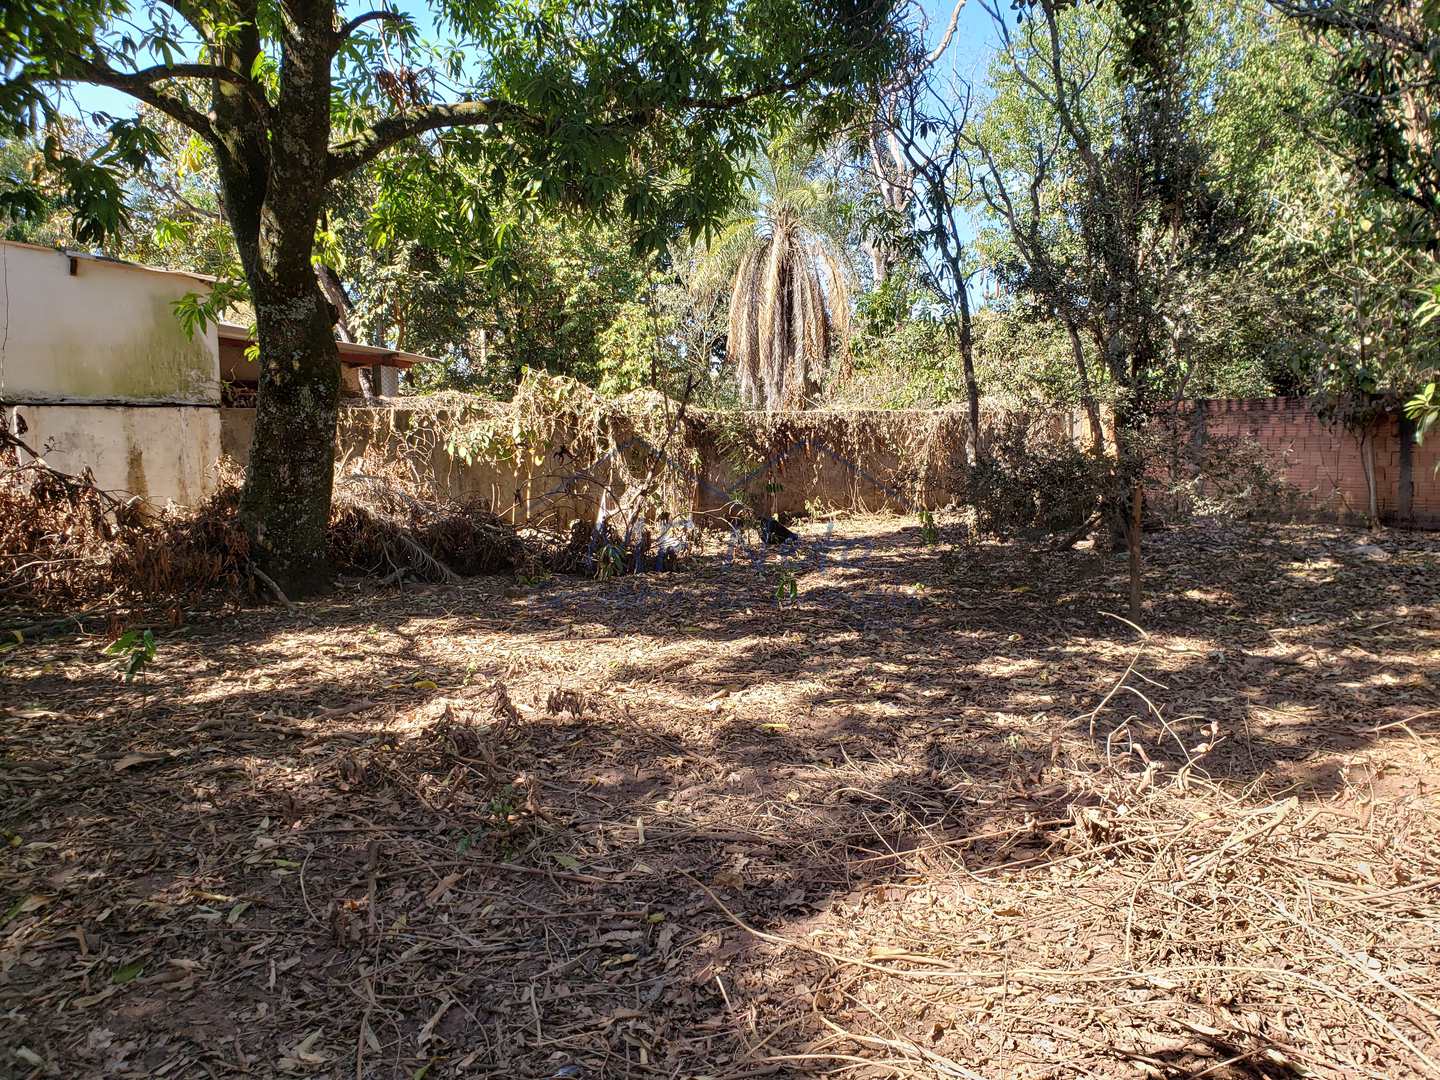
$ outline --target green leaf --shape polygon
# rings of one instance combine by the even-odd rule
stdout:
[[[140,975],[145,968],[145,960],[138,960],[118,968],[112,973],[110,982],[117,985],[122,985],[132,981]]]
[[[22,897],[11,906],[0,920],[0,928],[7,924],[11,919],[20,914],[35,910],[49,902],[49,898],[38,894]]]

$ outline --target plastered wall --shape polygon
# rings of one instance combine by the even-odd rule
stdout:
[[[23,403],[42,401],[167,402],[219,402],[218,340],[214,325],[190,338],[175,315],[174,302],[189,293],[209,290],[204,278],[71,255],[56,250],[0,241],[0,400]]]
[[[969,424],[963,409],[830,413],[821,411],[778,417],[692,414],[692,428],[669,454],[674,469],[684,474],[692,492],[692,511],[716,522],[737,497],[772,514],[834,509],[846,511],[935,509],[951,502],[952,474],[962,457]],[[1376,427],[1370,452],[1351,434],[1328,426],[1300,398],[1183,402],[1178,420],[1207,438],[1234,436],[1257,443],[1294,494],[1287,512],[1327,520],[1363,520],[1367,506],[1364,455],[1373,451],[1378,504],[1382,521],[1440,528],[1440,437],[1409,449],[1409,501],[1403,498],[1401,460],[1406,448],[1395,416]],[[372,447],[406,459],[424,480],[447,494],[480,497],[515,522],[540,521],[560,525],[592,514],[600,493],[574,461],[552,448],[538,460],[464,462],[445,452],[443,437],[423,436],[440,414],[424,408],[355,407],[342,409],[337,449],[343,460],[356,462]],[[253,428],[253,410],[223,410],[224,449],[243,462]],[[1060,411],[1042,419],[1044,434],[1090,445],[1089,425],[1082,413]],[[406,433],[419,433],[422,452],[407,448]]]
[[[209,288],[207,279],[0,241],[0,419],[53,467],[77,474],[89,469],[102,487],[141,496],[153,504],[198,502],[215,489],[214,468],[220,453],[218,341],[214,326],[190,338],[175,314],[175,300]]]
[[[88,467],[101,488],[140,496],[157,507],[171,502],[187,506],[201,502],[216,489],[215,468],[221,453],[221,428],[218,408],[36,405],[8,408],[11,431],[23,430],[22,439],[39,453],[49,466],[78,476]]]

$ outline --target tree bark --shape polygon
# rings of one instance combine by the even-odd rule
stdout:
[[[973,463],[980,463],[984,457],[984,444],[981,427],[980,393],[974,365],[973,332],[973,319],[969,303],[968,284],[962,281],[959,285],[960,331],[960,349],[966,388],[973,459]]]
[[[291,598],[323,592],[330,584],[327,537],[333,481],[334,446],[339,396],[339,358],[327,303],[309,272],[300,279],[255,292],[255,304],[261,367],[255,428],[240,508],[241,517],[254,545],[257,562]]]
[[[1143,481],[1137,480],[1134,484],[1131,492],[1129,522],[1127,530],[1127,540],[1129,583],[1129,613],[1132,620],[1137,620],[1141,617],[1143,600],[1141,550],[1143,519]]]
[[[1374,453],[1375,422],[1371,419],[1359,437],[1360,446],[1362,454],[1362,467],[1366,484],[1367,498],[1367,520],[1369,528],[1374,529],[1379,527],[1377,488]]]
[[[336,331],[340,339],[347,342],[357,341],[353,324],[353,306],[344,291],[344,287],[336,271],[326,263],[316,263],[315,270],[317,280],[324,295],[336,312]]]
[[[215,82],[212,112],[218,119],[216,153],[224,206],[233,230],[255,312],[260,361],[255,430],[239,510],[257,564],[290,599],[325,591],[330,585],[327,542],[339,393],[339,357],[334,335],[336,312],[323,295],[311,258],[326,187],[331,120],[331,54],[334,14],[333,0],[287,5],[278,101],[266,113],[253,97],[225,80]],[[249,72],[261,53],[253,23],[243,24],[222,55],[228,65]],[[253,14],[253,2],[241,6]]]
[[[1077,371],[1078,387],[1082,404],[1091,427],[1093,453],[1097,459],[1103,459],[1105,455],[1105,438],[1100,412],[1090,381],[1082,343],[1078,329],[1073,320],[1066,318],[1065,325],[1070,340]]]

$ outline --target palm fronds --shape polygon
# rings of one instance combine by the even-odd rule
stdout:
[[[850,308],[848,275],[843,259],[843,234],[837,228],[836,197],[831,185],[810,175],[809,163],[778,150],[756,167],[756,204],[731,221],[707,253],[708,268],[698,276],[718,293],[713,283],[722,271],[732,273],[727,344],[728,359],[733,363],[742,400],[751,407],[770,410],[803,408],[815,398],[828,367],[847,355]]]

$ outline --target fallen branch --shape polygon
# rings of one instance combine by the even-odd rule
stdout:
[[[1051,551],[1056,552],[1068,550],[1074,546],[1100,519],[1101,511],[1098,509],[1091,512],[1081,525],[1065,538],[1052,546]]]
[[[250,571],[260,582],[268,587],[278,601],[290,610],[294,610],[296,606],[286,595],[278,584],[257,566],[251,563],[249,567]]]

